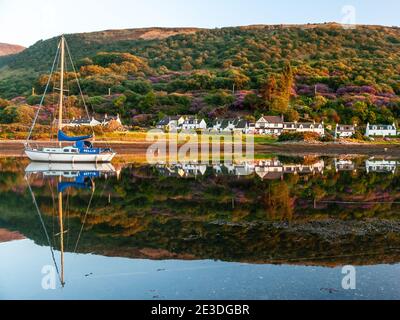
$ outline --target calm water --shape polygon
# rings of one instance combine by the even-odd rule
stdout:
[[[397,160],[357,158],[292,158],[275,156],[268,159],[244,163],[216,165],[173,164],[153,166],[134,164],[107,166],[71,166],[34,164],[16,159],[0,160],[0,299],[338,299],[400,299],[400,177]],[[342,267],[353,265],[356,271],[356,290],[342,289]]]

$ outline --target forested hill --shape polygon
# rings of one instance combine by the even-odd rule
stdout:
[[[91,96],[104,96],[92,102],[100,105],[103,111],[108,108],[104,97],[110,87],[113,93],[125,95],[112,107],[127,119],[139,114],[199,113],[209,116],[242,112],[251,115],[258,113],[286,113],[290,119],[305,117],[334,122],[339,120],[348,121],[371,122],[378,121],[387,122],[396,121],[400,114],[400,27],[358,26],[354,29],[346,29],[335,23],[315,25],[292,25],[234,27],[208,30],[200,29],[133,29],[69,35],[65,36],[79,69],[85,91]],[[0,97],[10,99],[19,95],[28,95],[34,85],[39,93],[43,88],[44,77],[38,78],[43,73],[48,72],[55,52],[57,37],[39,43],[16,55],[0,59]],[[237,92],[232,95],[233,86]]]

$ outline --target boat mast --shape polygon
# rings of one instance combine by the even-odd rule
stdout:
[[[62,203],[63,196],[62,192],[59,192],[58,199],[59,218],[60,230],[60,241],[61,261],[61,284],[63,288],[65,284],[64,279],[64,230],[63,211],[63,201]],[[60,178],[60,184],[61,182],[61,176]]]
[[[65,39],[63,34],[61,37],[61,41],[60,45],[61,49],[61,58],[60,65],[61,63],[60,78],[60,90],[59,109],[58,130],[62,130],[63,118],[63,108],[64,88],[64,75],[65,55]],[[60,140],[59,144],[60,148],[62,147],[62,143]]]

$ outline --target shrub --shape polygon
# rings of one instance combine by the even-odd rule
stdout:
[[[279,142],[300,141],[316,141],[320,140],[320,135],[316,133],[310,132],[297,132],[293,133],[289,132],[285,132],[280,135],[278,140]]]

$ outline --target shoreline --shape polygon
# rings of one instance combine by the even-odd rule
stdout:
[[[324,156],[364,156],[395,157],[400,158],[400,144],[378,144],[356,143],[339,144],[329,143],[321,143],[317,144],[307,143],[275,143],[271,144],[255,144],[255,155],[270,154],[276,154],[292,156],[303,156],[307,155]],[[136,156],[145,155],[149,147],[153,144],[142,140],[138,141],[115,141],[105,142],[99,141],[97,142],[100,147],[110,146],[117,152],[119,157],[130,156]],[[24,151],[24,141],[12,140],[0,141],[0,156],[5,157],[18,157],[25,158]],[[45,145],[51,143],[48,141],[35,141],[35,143]]]

